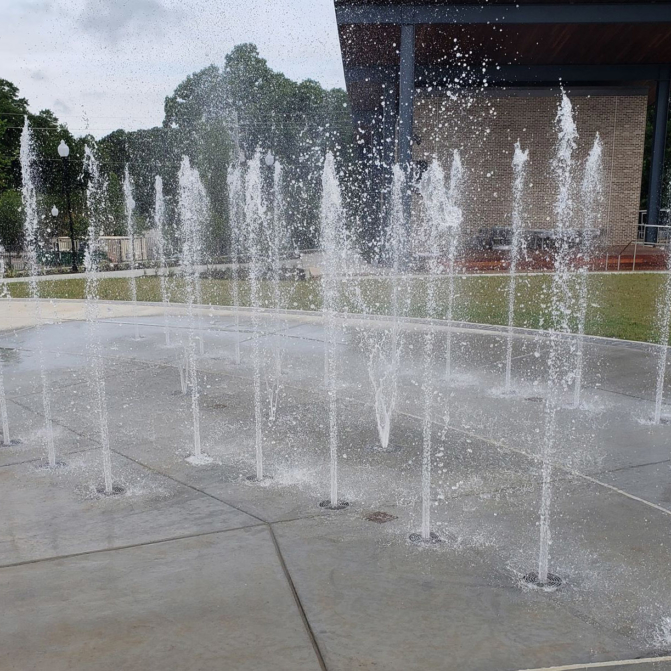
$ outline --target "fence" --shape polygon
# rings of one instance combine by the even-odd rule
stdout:
[[[130,238],[125,236],[104,236],[100,238],[99,250],[106,255],[110,262],[115,264],[120,263],[126,263],[131,261],[131,249]],[[148,259],[147,246],[147,242],[144,236],[138,236],[134,238],[134,261],[144,261]]]
[[[667,245],[671,237],[671,210],[667,209],[661,209],[659,215],[659,224],[655,226],[647,225],[647,210],[639,210],[639,216],[637,234],[637,241],[641,242],[645,241],[646,231],[649,228],[657,228],[657,243],[661,245]]]
[[[640,210],[639,215],[639,221],[636,239],[629,242],[619,248],[606,253],[605,260],[605,269],[624,270],[636,270],[637,262],[645,267],[652,269],[666,268],[665,252],[668,253],[671,242],[671,221],[670,210],[660,210],[660,224],[652,226],[646,223],[647,210]],[[646,243],[646,231],[651,228],[656,229],[656,243]],[[639,260],[645,261],[642,265]]]
[[[131,260],[130,248],[131,250],[130,239],[128,236],[101,236],[99,240],[99,251],[112,263],[125,263]],[[143,236],[135,236],[134,241],[135,254],[134,257],[135,261],[143,261],[148,259],[146,238]],[[54,251],[58,253],[65,252],[69,254],[72,248],[72,244],[70,238],[66,237],[60,237],[52,241]],[[83,244],[79,241],[75,241],[76,249],[78,253]]]
[[[6,271],[25,271],[26,263],[23,253],[22,247],[18,246],[10,246],[4,248],[3,256],[4,266]]]
[[[52,238],[40,256],[40,264],[50,267],[67,266],[71,264],[72,243],[69,237]],[[114,264],[127,263],[131,260],[130,248],[130,239],[126,236],[102,236],[100,240],[100,248],[101,257]],[[4,249],[3,258],[6,271],[19,272],[25,271],[27,263],[22,246],[12,246]],[[138,236],[134,238],[135,262],[141,262],[150,259],[147,242],[144,236]],[[75,240],[75,247],[78,263],[86,246],[83,241]]]

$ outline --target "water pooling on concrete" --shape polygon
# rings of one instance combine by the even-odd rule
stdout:
[[[225,602],[243,620],[216,638],[216,654],[261,668],[274,656],[275,639],[261,636],[283,610],[282,636],[292,643],[279,668],[319,668],[311,642],[284,578],[284,562],[327,668],[346,668],[366,655],[389,669],[411,668],[418,656],[437,669],[449,654],[462,669],[532,668],[652,655],[663,649],[663,625],[669,596],[666,583],[655,578],[665,571],[669,514],[668,461],[662,435],[669,427],[639,424],[636,417],[653,402],[656,353],[642,345],[585,338],[585,409],[572,410],[570,389],[557,415],[558,435],[572,436],[572,443],[560,441],[555,452],[553,562],[565,582],[554,596],[515,587],[537,552],[535,513],[541,477],[537,403],[488,393],[499,381],[506,354],[507,330],[458,325],[451,336],[474,376],[457,390],[459,397],[447,428],[437,412],[433,422],[432,527],[444,542],[424,552],[407,543],[407,535],[419,528],[423,511],[416,491],[421,478],[422,394],[416,383],[426,322],[401,319],[404,340],[411,348],[400,369],[398,411],[394,430],[399,452],[370,451],[377,429],[370,405],[364,353],[357,345],[360,329],[390,328],[389,322],[355,318],[339,334],[341,424],[340,496],[351,502],[347,512],[320,512],[316,504],[329,485],[328,424],[323,399],[323,332],[319,316],[287,312],[283,334],[287,377],[282,413],[266,438],[265,465],[274,478],[260,486],[245,479],[254,462],[253,381],[250,340],[242,341],[243,364],[208,357],[200,361],[203,448],[214,461],[196,470],[182,460],[191,450],[190,431],[183,418],[190,399],[164,393],[176,387],[175,352],[158,346],[163,340],[163,306],[143,307],[154,314],[139,319],[143,340],[134,340],[133,306],[118,303],[98,327],[106,364],[114,477],[125,488],[124,496],[95,501],[99,467],[95,412],[87,397],[86,327],[78,320],[44,326],[55,402],[56,435],[68,465],[53,477],[35,469],[42,447],[35,439],[33,418],[40,412],[39,368],[31,364],[38,344],[34,330],[4,331],[0,345],[22,352],[21,359],[6,364],[7,395],[22,445],[2,449],[0,474],[7,503],[0,530],[15,540],[0,547],[0,560],[5,565],[82,553],[80,557],[58,559],[49,574],[66,588],[76,580],[78,610],[37,609],[39,628],[70,623],[54,659],[70,659],[80,630],[96,626],[97,580],[106,575],[121,622],[149,618],[156,636],[166,636],[188,611],[192,627],[176,651],[179,658],[210,637],[209,608]],[[544,337],[539,358],[533,334],[516,330],[514,349],[520,387],[543,397],[549,341]],[[29,579],[44,605],[56,597],[38,563],[5,569],[15,591]],[[205,334],[210,343],[235,349],[234,311],[218,308]],[[133,593],[137,604],[157,599],[169,605],[171,626],[141,606],[125,607],[124,596]],[[237,646],[235,633],[243,624],[264,639],[256,653]],[[184,342],[188,336],[184,307],[170,312],[172,333]],[[161,645],[151,653],[128,640],[134,658],[159,666]],[[246,566],[266,577],[238,591],[236,577],[244,579]],[[81,303],[57,301],[65,317],[85,316]],[[270,341],[275,319],[261,315],[261,342]],[[19,638],[12,638],[8,654],[33,659]],[[363,517],[376,510],[397,519],[374,525]],[[261,597],[268,619],[246,618]],[[26,303],[15,300],[0,303],[2,318]],[[437,382],[437,404],[455,389]],[[197,573],[179,569],[218,557]],[[265,531],[272,528],[282,557]]]
[[[0,548],[18,586],[47,559],[57,562],[68,585],[77,574],[68,562],[75,558],[89,577],[77,611],[44,615],[43,626],[50,629],[62,616],[68,646],[78,646],[75,633],[88,621],[95,638],[94,604],[145,594],[129,606],[134,631],[146,620],[159,636],[139,637],[134,658],[165,665],[161,652],[141,649],[188,622],[186,651],[216,648],[215,657],[239,668],[260,668],[259,649],[276,668],[354,668],[367,659],[382,669],[441,668],[446,658],[463,669],[536,668],[650,655],[666,650],[669,588],[658,580],[668,562],[668,458],[664,425],[640,421],[650,413],[657,355],[649,348],[584,337],[585,280],[573,256],[575,240],[590,243],[575,211],[575,184],[589,181],[572,156],[578,141],[571,102],[562,94],[557,114],[557,151],[553,166],[557,190],[550,322],[542,333],[454,323],[455,276],[462,248],[461,155],[454,149],[448,177],[437,160],[429,164],[413,196],[418,227],[391,234],[392,315],[375,318],[359,279],[373,268],[347,219],[336,156],[324,153],[320,215],[321,312],[282,311],[282,286],[290,292],[298,277],[280,285],[279,270],[284,207],[281,166],[261,148],[231,172],[231,211],[243,217],[236,225],[235,282],[239,292],[241,265],[250,278],[251,310],[203,307],[200,271],[209,206],[198,170],[184,156],[179,176],[178,240],[184,307],[140,304],[109,306],[96,300],[96,266],[88,258],[88,337],[78,321],[60,321],[58,310],[77,311],[73,302],[47,304],[59,324],[47,325],[42,311],[33,314],[30,330],[5,332],[1,342],[22,352],[22,360],[5,368],[5,399],[24,442],[0,451],[9,499],[0,529],[9,542]],[[33,419],[42,412],[68,465],[57,471],[35,469],[41,437]],[[426,319],[407,319],[408,288],[402,278],[422,272]],[[225,636],[212,644],[205,621],[214,618],[225,631],[248,632],[250,653]],[[398,165],[392,186],[399,216],[413,183]],[[280,655],[275,641],[259,643],[279,612],[287,612]],[[371,361],[371,351],[392,366],[390,390]],[[224,566],[197,574],[192,567],[213,554]],[[132,184],[128,178],[125,191],[129,227],[133,224]],[[2,302],[10,317],[24,313],[22,301]],[[36,590],[50,603],[59,601],[56,586]],[[116,586],[112,597],[101,597],[101,575]],[[371,397],[377,386],[391,393],[389,405]],[[34,200],[25,195],[28,224],[35,225]],[[427,268],[410,267],[406,243]],[[82,384],[98,381],[93,405]],[[12,639],[15,658],[31,653]],[[110,553],[111,567],[101,563],[92,555]],[[99,482],[98,452],[103,452],[103,486]],[[167,610],[172,624],[155,625]],[[174,349],[159,346],[169,332]],[[98,235],[92,218],[91,250]],[[45,307],[35,289],[33,305]],[[56,399],[53,414],[43,399]],[[171,548],[185,561],[171,561]]]

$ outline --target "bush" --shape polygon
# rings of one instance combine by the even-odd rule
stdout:
[[[21,244],[23,237],[23,216],[21,210],[22,204],[20,191],[16,190],[8,190],[0,194],[0,241],[5,247],[16,246]]]

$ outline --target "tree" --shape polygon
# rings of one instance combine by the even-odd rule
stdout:
[[[109,177],[112,218],[116,221],[124,216],[120,186],[126,164],[134,181],[138,230],[150,226],[154,205],[154,178],[159,173],[163,179],[169,225],[174,225],[178,191],[177,176],[182,156],[187,155],[200,173],[211,203],[212,220],[206,223],[207,248],[214,256],[228,253],[230,242],[226,177],[228,168],[240,150],[249,159],[257,148],[272,152],[284,167],[287,216],[295,245],[302,247],[314,246],[317,241],[321,167],[325,150],[332,150],[336,155],[340,172],[349,185],[345,190],[346,202],[352,201],[355,180],[346,178],[356,173],[356,164],[347,96],[341,89],[325,90],[318,82],[308,80],[298,83],[271,69],[254,44],[240,44],[229,53],[222,68],[212,65],[190,75],[165,100],[162,127],[130,132],[118,130],[99,141],[102,165]],[[122,221],[113,226],[120,232],[125,225]]]
[[[36,114],[30,113],[27,100],[19,96],[19,89],[11,82],[0,78],[0,199],[2,206],[0,217],[0,238],[6,245],[19,244],[22,239],[23,217],[19,214],[21,181],[20,150],[21,136],[26,116],[32,131],[36,162],[35,176],[38,184],[39,202],[42,210],[49,211],[55,203],[61,213],[56,219],[48,218],[53,235],[67,234],[69,226],[64,197],[64,175],[57,148],[62,139],[70,146],[71,179],[73,214],[76,233],[81,235],[86,229],[83,192],[84,184],[80,176],[84,147],[84,139],[75,139],[65,127],[50,110],[43,110]]]
[[[226,180],[228,168],[240,151],[249,159],[258,147],[264,152],[270,150],[283,165],[287,218],[295,245],[304,248],[317,244],[322,161],[326,150],[334,152],[344,188],[345,202],[355,206],[357,195],[357,163],[346,93],[340,89],[327,90],[314,80],[296,82],[270,68],[253,44],[239,44],[228,54],[222,67],[211,65],[188,76],[164,102],[164,120],[160,127],[129,132],[119,129],[97,142],[98,156],[109,186],[109,234],[125,234],[125,204],[121,185],[126,165],[133,179],[137,232],[153,226],[155,176],[162,175],[168,228],[175,225],[178,188],[178,171],[182,156],[187,155],[199,171],[211,203],[211,220],[206,223],[207,248],[214,255],[226,254],[231,245]],[[0,79],[0,196],[4,196],[0,224],[13,241],[21,231],[21,220],[16,205],[21,183],[19,148],[24,116],[28,116],[35,140],[41,208],[50,210],[54,203],[61,212],[56,220],[47,219],[57,235],[67,233],[67,215],[63,195],[63,173],[56,149],[62,138],[69,146],[76,232],[83,237],[86,229],[85,191],[87,176],[81,173],[85,145],[94,145],[93,138],[74,138],[49,109],[31,115],[26,98],[21,98],[16,85]]]
[[[0,193],[0,243],[7,248],[15,247],[21,244],[23,239],[23,218],[21,210],[22,201],[20,192],[14,189],[10,189]]]
[[[23,118],[28,112],[28,100],[19,97],[19,89],[12,83],[4,79],[0,79],[0,192],[6,189],[16,188],[20,186],[20,176],[19,153],[21,131],[20,128],[23,124]]]
[[[192,130],[204,121],[219,118],[224,114],[226,108],[224,95],[225,87],[221,71],[214,64],[187,77],[185,81],[179,84],[172,95],[165,98],[163,128],[181,129],[185,131]]]

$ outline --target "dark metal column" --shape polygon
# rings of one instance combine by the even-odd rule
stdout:
[[[63,187],[66,198],[66,204],[68,212],[69,229],[71,244],[71,269],[73,273],[78,273],[78,267],[76,261],[76,244],[70,192],[71,190],[69,166],[69,157],[62,157],[63,171]]]
[[[389,79],[384,83],[383,98],[383,159],[386,166],[391,167],[395,161],[396,126],[398,115],[398,99],[396,81],[393,79]]]
[[[368,168],[370,176],[370,183],[368,191],[369,200],[367,209],[366,240],[368,244],[367,257],[371,259],[378,259],[380,244],[380,237],[383,230],[382,213],[383,209],[382,204],[384,185],[384,107],[380,104],[372,116],[370,152],[368,159]]]
[[[415,31],[413,25],[401,25],[399,100],[399,120],[398,157],[399,163],[406,168],[410,165],[412,158],[412,133],[415,84]]]
[[[645,230],[645,243],[653,243],[657,241],[660,209],[661,208],[665,149],[668,123],[669,99],[669,81],[671,73],[671,66],[665,66],[662,71],[657,82],[655,115],[653,133],[649,184],[647,222],[648,226]]]
[[[399,94],[398,160],[405,172],[410,185],[412,162],[412,142],[415,84],[415,26],[403,24],[401,28],[400,61]],[[406,228],[409,234],[411,213],[411,192],[409,187],[404,196],[404,216]]]
[[[398,116],[398,97],[396,80],[391,78],[384,83],[382,102],[383,106],[382,112],[381,183],[381,226],[386,227],[388,223],[389,201],[392,178],[392,169],[396,159],[396,128]]]

